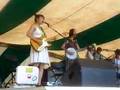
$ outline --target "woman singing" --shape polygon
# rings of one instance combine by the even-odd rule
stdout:
[[[42,85],[41,84],[42,76],[43,76],[43,72],[45,68],[45,66],[50,65],[49,57],[48,52],[48,50],[46,46],[44,48],[43,45],[43,40],[44,40],[46,36],[44,31],[42,27],[40,26],[44,23],[45,17],[43,15],[39,14],[37,15],[35,15],[34,23],[33,23],[27,33],[27,35],[30,39],[31,41],[31,48],[30,55],[31,63],[39,68],[39,79],[38,86]],[[32,41],[36,42],[34,43],[36,44],[40,46],[40,47],[42,46],[41,50],[38,49],[38,51],[34,48],[34,44],[32,44]]]

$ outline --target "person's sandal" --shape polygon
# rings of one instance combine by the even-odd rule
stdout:
[[[37,84],[36,87],[41,87],[42,85],[41,84]]]

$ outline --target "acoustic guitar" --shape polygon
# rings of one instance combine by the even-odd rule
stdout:
[[[31,39],[30,42],[30,43],[34,50],[40,52],[38,51],[42,51],[45,47],[47,47],[51,45],[49,44],[48,43],[45,39],[43,39],[41,44],[40,42],[40,44],[35,41],[36,40]]]

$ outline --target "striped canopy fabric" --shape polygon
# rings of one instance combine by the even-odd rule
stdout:
[[[68,36],[69,29],[74,28],[76,29],[78,35],[77,39],[79,44],[81,48],[85,47],[90,44],[94,44],[94,43],[106,49],[114,50],[118,48],[119,48],[120,42],[120,13],[120,1],[118,0],[76,0],[69,0],[63,1],[65,0],[51,0],[53,1],[47,0],[35,0],[37,1],[29,0],[30,1],[19,0],[13,1],[15,0],[1,0],[0,3],[0,11],[1,9],[0,18],[0,43],[2,43],[10,45],[29,45],[29,39],[30,38],[26,37],[26,33],[29,29],[30,25],[33,23],[34,17],[33,15],[36,13],[40,13],[46,16],[46,21],[50,24],[52,28],[56,30],[64,36]],[[45,25],[43,25],[45,31],[48,37],[52,42],[51,41],[52,46],[48,49],[55,50],[60,50],[61,45],[62,45],[65,40],[64,38],[50,28],[49,28]]]
[[[47,0],[37,0],[35,1],[31,0],[27,1],[23,0],[15,0],[17,1],[11,0],[1,0],[0,3],[1,12],[0,15],[0,42],[10,44],[25,45],[29,45],[29,38],[26,37],[26,33],[30,26],[33,22],[34,14],[36,13],[40,13],[46,16],[46,20],[52,27],[65,36],[68,36],[69,29],[74,28],[77,30],[78,35],[79,43],[81,47],[85,47],[88,43],[89,44],[95,43],[99,45],[104,44],[106,43],[108,46],[112,46],[114,50],[117,47],[110,43],[108,43],[114,40],[117,40],[116,44],[120,44],[119,36],[120,38],[120,33],[119,26],[120,20],[119,22],[120,17],[119,12],[120,14],[120,1],[118,0],[76,0],[65,0],[51,0],[53,1]],[[53,47],[52,45],[51,49],[60,49],[60,45],[64,42],[64,39],[51,29],[49,28],[45,25],[43,25],[44,29],[47,34],[48,38],[52,40],[53,42],[52,41]]]

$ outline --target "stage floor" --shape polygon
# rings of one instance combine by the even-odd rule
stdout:
[[[13,88],[1,89],[4,90],[89,90],[87,89],[94,90],[119,90],[120,88],[116,87],[39,87],[35,88]]]

